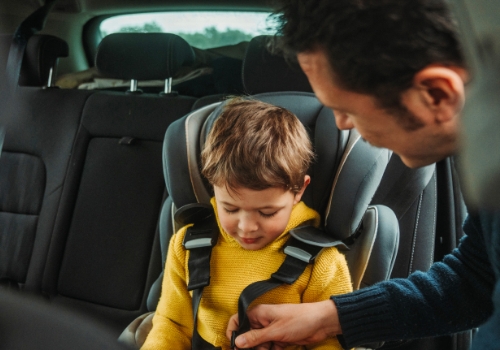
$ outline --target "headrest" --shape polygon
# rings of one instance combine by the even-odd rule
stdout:
[[[256,94],[266,92],[293,91],[312,92],[312,89],[305,75],[297,63],[287,62],[283,55],[273,54],[269,51],[267,44],[272,36],[258,36],[251,40],[246,52],[243,64],[242,75],[243,83],[245,90],[248,94]]]
[[[26,86],[41,86],[46,85],[48,80],[50,69],[54,67],[59,57],[67,57],[69,52],[67,43],[63,40],[54,36],[48,35],[33,35],[29,40],[25,50],[19,82],[19,85]],[[1,75],[5,74],[6,65],[13,37],[11,34],[6,35],[2,34],[0,37],[0,63]]]
[[[47,84],[49,76],[50,69],[55,67],[59,57],[67,57],[69,53],[68,44],[63,40],[54,36],[48,35],[33,35],[29,40],[26,49],[23,60],[20,78],[19,79],[19,85],[24,86],[42,86]]]
[[[149,80],[166,79],[175,75],[181,66],[193,64],[195,58],[194,51],[186,41],[177,35],[165,33],[115,33],[107,36],[102,40],[98,48],[96,56],[95,64],[99,72],[105,77],[128,80]]]

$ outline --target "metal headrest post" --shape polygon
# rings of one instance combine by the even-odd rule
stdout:
[[[130,92],[136,92],[137,90],[138,85],[138,81],[135,79],[131,79],[130,88]]]
[[[53,81],[53,77],[54,67],[51,67],[49,71],[48,79],[47,82],[47,86],[48,88],[52,87]]]
[[[168,94],[172,92],[172,77],[170,77],[166,79],[165,80],[164,94]]]

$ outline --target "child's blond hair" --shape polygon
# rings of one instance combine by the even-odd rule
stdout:
[[[202,173],[212,185],[225,186],[233,190],[238,187],[242,187],[254,190],[262,190],[273,187],[280,187],[295,193],[301,189],[304,183],[304,178],[314,157],[311,142],[304,127],[295,115],[286,109],[256,100],[241,98],[235,98],[228,101],[221,114],[215,122],[208,136],[202,155]]]

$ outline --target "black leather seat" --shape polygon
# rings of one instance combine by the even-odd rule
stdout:
[[[81,111],[81,121],[76,136],[62,194],[62,198],[44,274],[43,291],[54,303],[66,305],[97,317],[115,328],[118,334],[132,319],[146,311],[146,298],[151,284],[161,269],[157,234],[158,220],[163,200],[167,195],[162,175],[161,156],[164,133],[169,125],[190,111],[196,98],[172,94],[150,94],[137,91],[130,93],[118,91],[96,91],[89,97]],[[175,35],[155,33],[151,34],[124,33],[111,35],[101,42],[96,59],[97,69],[111,77],[122,79],[165,79],[174,75],[181,66],[192,59],[192,50],[184,40]]]
[[[34,35],[28,42],[24,55],[20,75],[13,81],[1,79],[1,94],[0,123],[5,131],[5,140],[0,165],[0,278],[5,283],[16,289],[27,289],[34,292],[40,292],[43,270],[52,233],[71,152],[80,120],[81,110],[90,93],[82,91],[64,91],[53,88],[43,88],[47,83],[50,69],[54,67],[58,57],[67,54],[67,46],[65,42],[55,37],[43,35]],[[10,47],[12,35],[2,36],[5,47]],[[6,73],[2,68],[2,75]],[[9,70],[13,67],[5,67]]]

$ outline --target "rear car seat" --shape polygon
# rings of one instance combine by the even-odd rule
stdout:
[[[161,152],[164,133],[169,124],[189,112],[196,98],[172,94],[144,94],[139,91],[132,92],[98,91],[91,95],[83,108],[81,120],[72,151],[71,162],[62,191],[62,201],[56,222],[44,275],[42,290],[52,302],[75,308],[97,317],[120,330],[132,319],[146,310],[145,301],[150,285],[161,269],[157,239],[157,223],[162,203],[166,195],[161,166]],[[121,79],[166,79],[174,75],[181,66],[192,60],[193,54],[189,45],[178,36],[167,34],[146,34],[124,33],[107,36],[101,43],[96,58],[96,65],[103,75]]]
[[[0,123],[6,132],[0,167],[0,278],[13,289],[24,289],[40,294],[42,276],[48,249],[50,243],[73,144],[79,124],[82,108],[91,93],[80,91],[63,91],[53,88],[43,88],[51,66],[53,68],[58,57],[67,54],[67,46],[62,40],[49,36],[33,36],[26,47],[20,76],[14,81],[2,80]],[[1,68],[4,75],[10,68],[5,66]],[[19,86],[20,82],[37,86]],[[9,47],[12,35],[2,37],[10,38]]]

